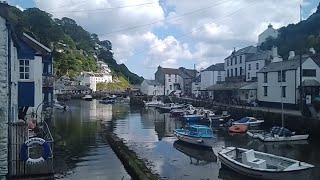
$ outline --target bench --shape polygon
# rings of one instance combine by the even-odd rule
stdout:
[[[242,163],[247,164],[245,165],[251,166],[256,168],[260,168],[265,169],[267,168],[266,162],[267,161],[262,159],[256,158],[255,157],[254,152],[253,150],[249,150],[247,151],[242,153]]]

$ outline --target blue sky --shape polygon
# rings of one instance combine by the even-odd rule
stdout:
[[[268,24],[272,23],[276,29],[291,23],[297,23],[299,20],[299,5],[303,3],[303,15],[305,19],[313,12],[320,1],[314,0],[284,0],[280,1],[276,0],[260,1],[254,5],[252,0],[231,0],[227,1],[223,0],[216,1],[204,0],[200,1],[188,0],[181,1],[173,0],[166,0],[159,3],[153,0],[132,0],[128,1],[110,0],[57,0],[53,1],[43,0],[8,0],[9,4],[18,6],[23,8],[38,7],[43,10],[54,9],[53,16],[60,18],[66,16],[76,20],[78,24],[82,26],[90,32],[100,34],[160,21],[210,6],[214,3],[218,4],[199,12],[180,17],[176,19],[138,28],[100,36],[100,39],[107,39],[111,41],[113,45],[115,58],[119,63],[124,62],[130,70],[149,79],[153,77],[158,65],[166,67],[178,67],[183,66],[191,69],[196,64],[197,69],[206,67],[214,63],[222,62],[234,48],[238,49],[248,45],[256,45],[258,34],[265,30]],[[139,4],[147,4],[139,6],[109,10],[85,11],[87,10],[120,7],[127,6],[133,6]],[[73,12],[80,10],[84,12]]]

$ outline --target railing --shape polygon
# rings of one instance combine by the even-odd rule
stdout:
[[[39,130],[36,136],[45,140],[49,144],[50,148],[50,154],[47,160],[40,164],[36,164],[30,165],[25,163],[22,159],[21,154],[21,150],[22,146],[26,141],[32,137],[34,133],[28,127],[27,121],[19,120],[18,122],[14,122],[9,124],[9,128],[11,129],[11,134],[9,134],[11,137],[11,142],[9,142],[9,149],[10,153],[9,164],[10,173],[9,171],[9,177],[19,177],[42,176],[53,176],[54,171],[53,168],[53,144],[54,140],[48,125],[45,121],[41,121],[37,126],[38,130]],[[43,153],[42,154],[43,149],[36,145],[28,147],[28,154],[31,157],[41,157]]]

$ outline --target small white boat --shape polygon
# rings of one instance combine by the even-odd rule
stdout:
[[[257,126],[261,125],[264,121],[265,120],[259,120],[253,117],[245,117],[241,119],[233,122],[232,124],[235,125],[245,125],[253,127],[253,126]]]
[[[251,131],[247,132],[248,135],[253,138],[257,138],[265,142],[273,142],[290,141],[297,141],[304,140],[308,139],[309,135],[309,134],[300,135],[296,135],[295,132],[292,132],[287,129],[288,128],[273,126],[270,132],[271,133],[261,132],[262,131],[258,132]]]
[[[56,109],[63,110],[67,110],[69,107],[66,105],[59,103],[55,98],[54,102],[54,106],[52,106]]]
[[[231,169],[241,174],[254,178],[261,179],[282,180],[286,179],[290,180],[297,179],[309,179],[312,172],[312,168],[314,168],[314,165],[299,161],[266,153],[240,148],[232,147],[228,147],[218,152],[218,156],[219,164],[226,166]]]
[[[210,147],[212,147],[213,146],[215,141],[216,141],[216,137],[213,133],[212,129],[206,126],[202,125],[191,125],[184,129],[175,129],[174,131],[174,135],[180,140],[189,143],[201,146]]]
[[[86,96],[82,97],[82,99],[88,101],[92,101],[93,99],[94,98],[90,95],[84,95]]]

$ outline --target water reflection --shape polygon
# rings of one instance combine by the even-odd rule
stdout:
[[[172,118],[167,114],[160,114],[157,110],[149,109],[136,109],[131,111],[127,118],[121,119],[114,119],[114,132],[126,140],[130,148],[137,152],[140,157],[151,162],[149,166],[164,177],[161,178],[174,179],[248,179],[247,177],[243,177],[237,173],[232,171],[231,176],[226,173],[224,168],[220,173],[216,162],[213,160],[208,160],[207,154],[198,150],[194,150],[192,145],[186,144],[182,145],[176,142],[177,138],[173,137],[173,129],[185,126],[177,119]],[[303,161],[313,164],[317,166],[320,164],[319,143],[315,142],[302,141],[298,142],[272,143],[264,143],[258,140],[254,140],[244,134],[230,134],[227,132],[217,132],[217,141],[214,147],[212,148],[215,154],[224,147],[229,146],[233,146],[242,147],[248,149],[252,149]],[[318,168],[314,168],[313,179],[319,179],[320,172],[317,172]],[[217,127],[213,127],[215,130]]]
[[[173,147],[179,151],[190,157],[190,164],[197,165],[204,165],[208,164],[212,162],[216,162],[217,161],[217,157],[212,150],[212,149],[196,147],[191,145],[187,143],[185,143],[179,140],[178,140],[173,143]]]
[[[51,124],[55,141],[54,154],[54,171],[55,169],[57,179],[130,179],[123,166],[105,140],[99,135],[99,131],[101,130],[100,121],[111,121],[112,117],[112,106],[103,106],[93,101],[91,102],[78,100],[80,101],[71,101],[66,103],[70,108],[70,110],[65,112],[55,111],[53,120]]]

